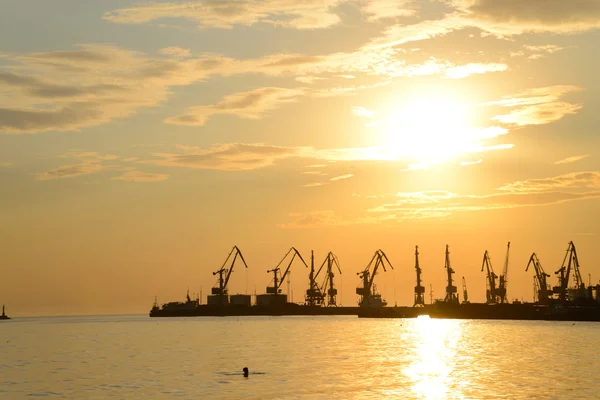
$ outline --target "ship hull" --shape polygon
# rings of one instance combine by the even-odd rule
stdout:
[[[290,303],[273,306],[242,306],[230,305],[226,306],[206,305],[201,305],[193,309],[167,310],[153,308],[150,312],[150,317],[199,317],[206,316],[210,317],[221,316],[272,316],[295,315],[303,315],[308,316],[315,315],[357,315],[358,311],[358,307],[323,307],[307,306]]]
[[[412,308],[412,313],[410,307],[390,307],[386,309],[361,310],[358,317],[367,318],[408,318],[425,315],[431,318],[444,319],[500,320],[536,320],[559,321],[600,321],[600,306],[548,306],[531,303],[507,304],[492,304],[477,303],[463,304],[437,303],[419,308]]]

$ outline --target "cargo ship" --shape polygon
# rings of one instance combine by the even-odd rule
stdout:
[[[463,300],[459,301],[458,291],[453,278],[454,271],[450,262],[449,246],[446,247],[444,268],[447,274],[446,294],[444,298],[425,304],[419,259],[418,246],[415,247],[415,266],[417,281],[414,290],[414,306],[389,306],[376,289],[373,278],[382,270],[393,267],[387,256],[381,249],[376,251],[364,270],[358,273],[362,285],[355,289],[360,298],[356,307],[342,307],[337,304],[337,290],[334,284],[334,266],[342,274],[337,257],[330,252],[319,268],[315,268],[313,252],[309,266],[293,246],[275,268],[266,271],[273,274],[272,285],[267,286],[266,293],[253,296],[245,294],[229,294],[227,285],[237,259],[241,260],[248,267],[240,250],[235,245],[222,267],[212,275],[218,275],[218,280],[207,299],[207,304],[200,304],[200,298],[192,299],[187,293],[185,302],[172,302],[160,305],[156,300],[150,312],[150,317],[235,316],[326,315],[354,315],[360,318],[414,318],[425,315],[432,318],[473,319],[549,320],[556,321],[600,321],[600,285],[586,287],[581,277],[577,255],[573,242],[569,242],[569,246],[561,268],[555,272],[559,281],[557,286],[552,287],[545,281],[550,275],[545,273],[535,253],[530,258],[526,270],[533,266],[535,273],[536,298],[533,303],[515,301],[509,304],[506,293],[510,243],[508,243],[503,273],[499,277],[494,273],[488,252],[484,253],[482,271],[486,270],[486,303],[470,303],[465,280],[463,276]],[[281,287],[295,259],[299,259],[306,268],[310,268],[309,287],[306,291],[304,304],[291,303],[285,294],[281,294]],[[281,274],[281,263],[292,255],[285,271]],[[323,271],[325,276],[323,283],[319,285],[317,279]],[[575,285],[569,288],[569,276],[574,275]]]

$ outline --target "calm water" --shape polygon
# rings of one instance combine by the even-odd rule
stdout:
[[[169,319],[151,319],[146,316],[23,318],[0,322],[0,399],[24,399],[38,396],[69,399],[237,399],[379,399],[383,398],[422,399],[595,399],[600,398],[600,323],[468,321],[424,319],[408,320],[371,320],[352,317],[246,317]],[[252,374],[245,379],[240,372],[245,365]]]

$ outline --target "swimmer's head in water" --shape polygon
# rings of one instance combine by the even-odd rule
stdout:
[[[248,377],[249,371],[247,367],[244,367],[243,370],[244,376],[247,377]]]

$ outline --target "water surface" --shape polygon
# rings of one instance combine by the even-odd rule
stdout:
[[[18,318],[0,323],[0,399],[30,399],[34,396],[56,399],[238,399],[374,399],[391,398],[414,399],[596,399],[600,397],[600,323],[529,321],[473,321],[420,319],[360,319],[350,316],[291,317],[151,318],[144,316]],[[251,370],[248,378],[243,377],[241,369],[246,366]]]

